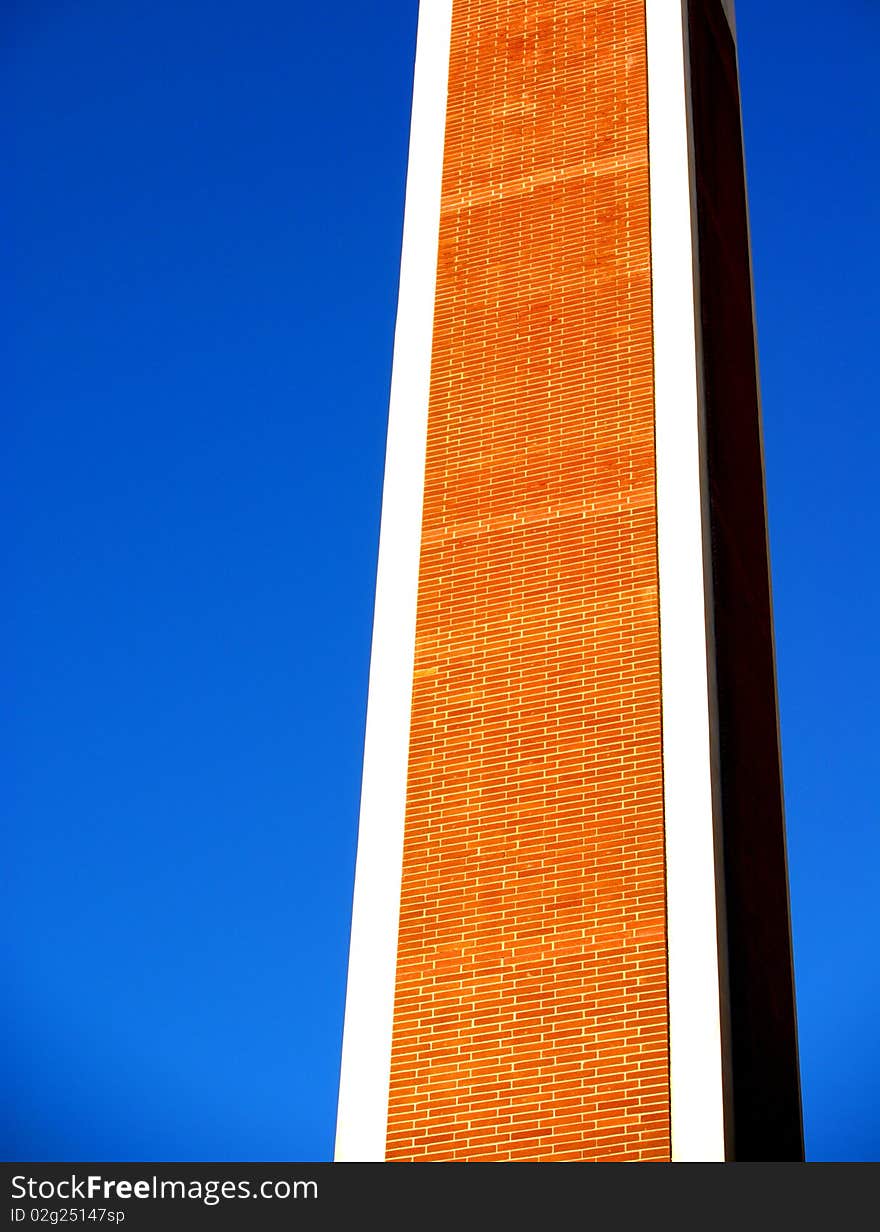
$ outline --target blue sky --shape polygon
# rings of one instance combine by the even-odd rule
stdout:
[[[417,5],[213,0],[12,0],[0,23],[8,271],[5,441],[0,513],[6,527],[0,659],[7,682],[1,766],[9,803],[3,956],[6,999],[0,1067],[10,1092],[0,1150],[4,1159],[326,1159],[332,1148]],[[875,781],[878,689],[876,541],[878,204],[876,63],[880,10],[871,0],[797,0],[737,0],[758,310],[807,1142],[812,1159],[880,1158],[877,921],[880,839]]]

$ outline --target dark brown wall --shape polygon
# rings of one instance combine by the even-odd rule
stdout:
[[[699,234],[699,290],[704,360],[706,430],[712,547],[724,868],[727,919],[734,1158],[744,1160],[800,1160],[803,1150],[781,778],[779,752],[761,437],[752,309],[750,262],[736,52],[719,0],[689,0],[689,30]]]

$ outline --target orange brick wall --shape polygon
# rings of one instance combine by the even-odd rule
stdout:
[[[654,469],[645,0],[455,0],[444,171],[387,1149],[388,1159],[662,1159],[670,1157],[659,645]]]

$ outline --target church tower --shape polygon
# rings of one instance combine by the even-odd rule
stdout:
[[[337,1160],[697,1160],[802,1158],[802,1139],[759,400],[733,0],[422,0],[419,22],[336,1143]]]

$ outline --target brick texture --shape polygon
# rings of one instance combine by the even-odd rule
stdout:
[[[455,0],[445,152],[387,1150],[389,1160],[668,1159],[670,1151],[659,640],[654,462],[645,11],[643,0]]]

